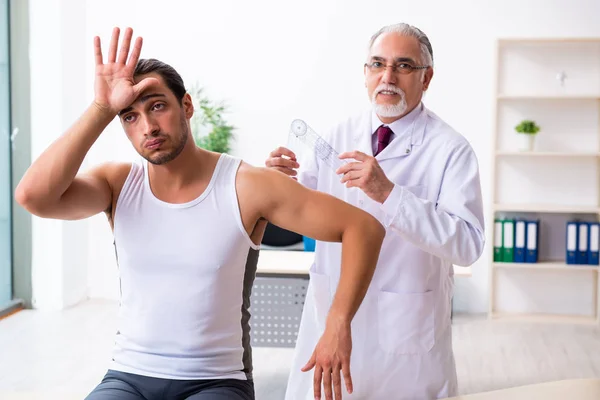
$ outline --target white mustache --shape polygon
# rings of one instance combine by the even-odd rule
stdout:
[[[403,96],[405,95],[402,89],[399,88],[393,85],[385,84],[381,84],[376,88],[375,92],[378,94],[383,91],[390,91],[400,95]]]

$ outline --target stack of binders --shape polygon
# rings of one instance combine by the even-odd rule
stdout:
[[[494,244],[494,262],[538,263],[539,224],[539,220],[509,219],[495,219]]]
[[[599,265],[599,240],[600,226],[598,222],[567,221],[566,238],[566,263],[576,265]]]

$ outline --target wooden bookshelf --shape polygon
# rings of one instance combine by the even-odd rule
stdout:
[[[543,249],[538,242],[538,263],[494,262],[494,220],[499,219],[523,218],[540,220],[540,236],[552,223],[559,227],[562,219],[600,221],[600,38],[509,38],[497,40],[497,78],[495,96],[495,124],[492,143],[492,204],[487,226],[491,239],[489,250],[489,318],[504,320],[600,324],[599,266],[567,264],[556,256],[566,257],[566,238],[561,241],[557,230],[553,230],[553,245]],[[519,149],[519,138],[513,128],[524,119],[534,120],[541,128],[535,138],[534,149]],[[556,312],[552,296],[564,296],[564,302],[573,302],[571,313]],[[564,285],[558,290],[544,289],[545,285],[561,284],[564,278]],[[544,252],[554,253],[550,259]],[[518,299],[513,301],[510,293]]]

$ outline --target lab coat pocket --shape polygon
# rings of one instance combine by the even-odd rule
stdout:
[[[324,331],[326,319],[330,308],[331,302],[330,284],[328,276],[314,271],[314,263],[309,271],[310,281],[310,290],[312,291],[314,308],[317,326],[320,332]]]
[[[378,297],[379,343],[382,349],[386,352],[394,354],[426,354],[432,349],[435,343],[434,304],[434,291],[419,293],[396,293],[380,291]]]

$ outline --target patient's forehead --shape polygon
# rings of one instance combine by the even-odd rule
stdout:
[[[159,81],[159,84],[152,87],[157,87],[161,86],[166,88],[168,87],[165,82],[163,78],[160,74],[155,72],[134,76],[134,81],[136,84],[143,80],[143,79],[148,78],[150,77],[155,78]]]

